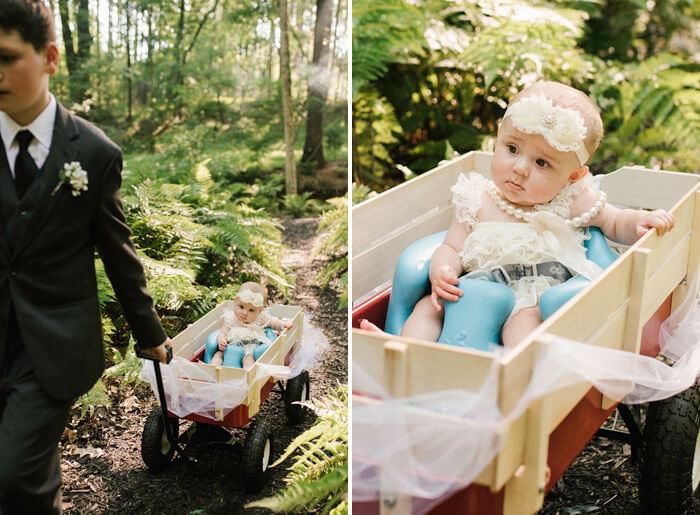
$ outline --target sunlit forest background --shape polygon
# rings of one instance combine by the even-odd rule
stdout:
[[[508,103],[517,91],[537,80],[558,80],[585,91],[601,109],[606,134],[591,166],[593,173],[607,173],[627,164],[689,172],[700,172],[700,0],[485,0],[427,0],[423,2],[355,0],[353,4],[352,39],[352,147],[354,183],[380,191],[433,168],[441,161],[472,150],[492,150],[497,124]]]
[[[326,259],[316,283],[337,292],[339,309],[343,309],[347,288],[347,189],[348,3],[344,0],[260,0],[255,2],[226,0],[46,0],[54,12],[61,59],[58,73],[51,79],[51,90],[64,105],[103,129],[124,151],[122,198],[135,243],[147,273],[148,287],[170,337],[232,295],[243,281],[256,280],[268,284],[278,302],[290,300],[294,288],[295,274],[281,265],[286,250],[281,241],[282,222],[289,217],[317,217],[320,232],[315,252]],[[131,336],[100,261],[96,259],[106,348],[116,345],[117,352],[108,351],[109,361],[128,379],[134,379],[138,361],[125,351]],[[100,382],[78,405],[87,408],[109,401]]]

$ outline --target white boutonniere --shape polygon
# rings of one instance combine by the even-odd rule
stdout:
[[[72,189],[71,193],[74,197],[80,195],[82,191],[87,191],[88,187],[88,174],[81,166],[79,162],[65,163],[63,168],[59,173],[59,182],[51,194],[54,195],[64,183],[70,185]]]

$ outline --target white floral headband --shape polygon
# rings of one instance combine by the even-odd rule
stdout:
[[[588,159],[589,154],[584,144],[584,139],[588,131],[580,112],[574,109],[555,106],[551,100],[542,94],[527,97],[510,105],[504,114],[503,119],[510,116],[513,125],[517,130],[529,134],[541,134],[551,146],[560,151],[574,151],[581,165],[585,164]]]
[[[256,307],[262,307],[264,302],[263,295],[252,291],[247,289],[243,290],[239,290],[236,296],[240,301],[245,303],[250,304]]]

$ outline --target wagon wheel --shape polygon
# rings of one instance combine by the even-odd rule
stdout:
[[[286,386],[284,393],[284,398],[285,414],[290,424],[299,424],[304,418],[308,409],[301,405],[293,403],[299,401],[305,401],[309,399],[310,385],[310,379],[307,371],[303,371],[302,373],[295,377],[288,380]]]
[[[144,425],[141,443],[141,454],[144,462],[152,472],[159,472],[163,471],[172,459],[175,451],[175,446],[169,442],[164,427],[161,407],[155,407],[149,415]],[[179,423],[178,419],[169,418],[168,421],[171,425],[173,437],[177,438],[179,429]]]
[[[671,398],[650,404],[647,414],[642,447],[639,493],[644,513],[684,514],[693,512],[694,497],[698,492],[700,481],[700,382],[695,386]]]
[[[274,440],[270,426],[267,421],[263,419],[259,419],[252,422],[247,434],[243,450],[242,466],[243,470],[243,480],[248,490],[258,490],[264,485],[268,477],[268,469],[272,459],[274,444]]]

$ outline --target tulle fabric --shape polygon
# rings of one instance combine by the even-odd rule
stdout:
[[[353,501],[377,501],[381,494],[405,495],[422,499],[414,504],[414,513],[423,514],[457,490],[473,482],[497,454],[503,443],[509,425],[520,417],[531,403],[557,390],[584,383],[591,384],[609,398],[631,404],[655,401],[670,397],[693,386],[700,372],[700,300],[698,294],[699,270],[684,303],[662,326],[659,337],[664,357],[675,361],[672,366],[658,359],[607,348],[594,346],[553,336],[546,336],[547,343],[539,345],[530,382],[512,411],[505,416],[498,409],[498,365],[506,354],[502,348],[496,352],[492,368],[478,391],[444,390],[406,398],[394,398],[382,387],[381,368],[368,363],[352,362],[353,393],[370,395],[369,401],[359,402],[356,395],[353,401]]]

